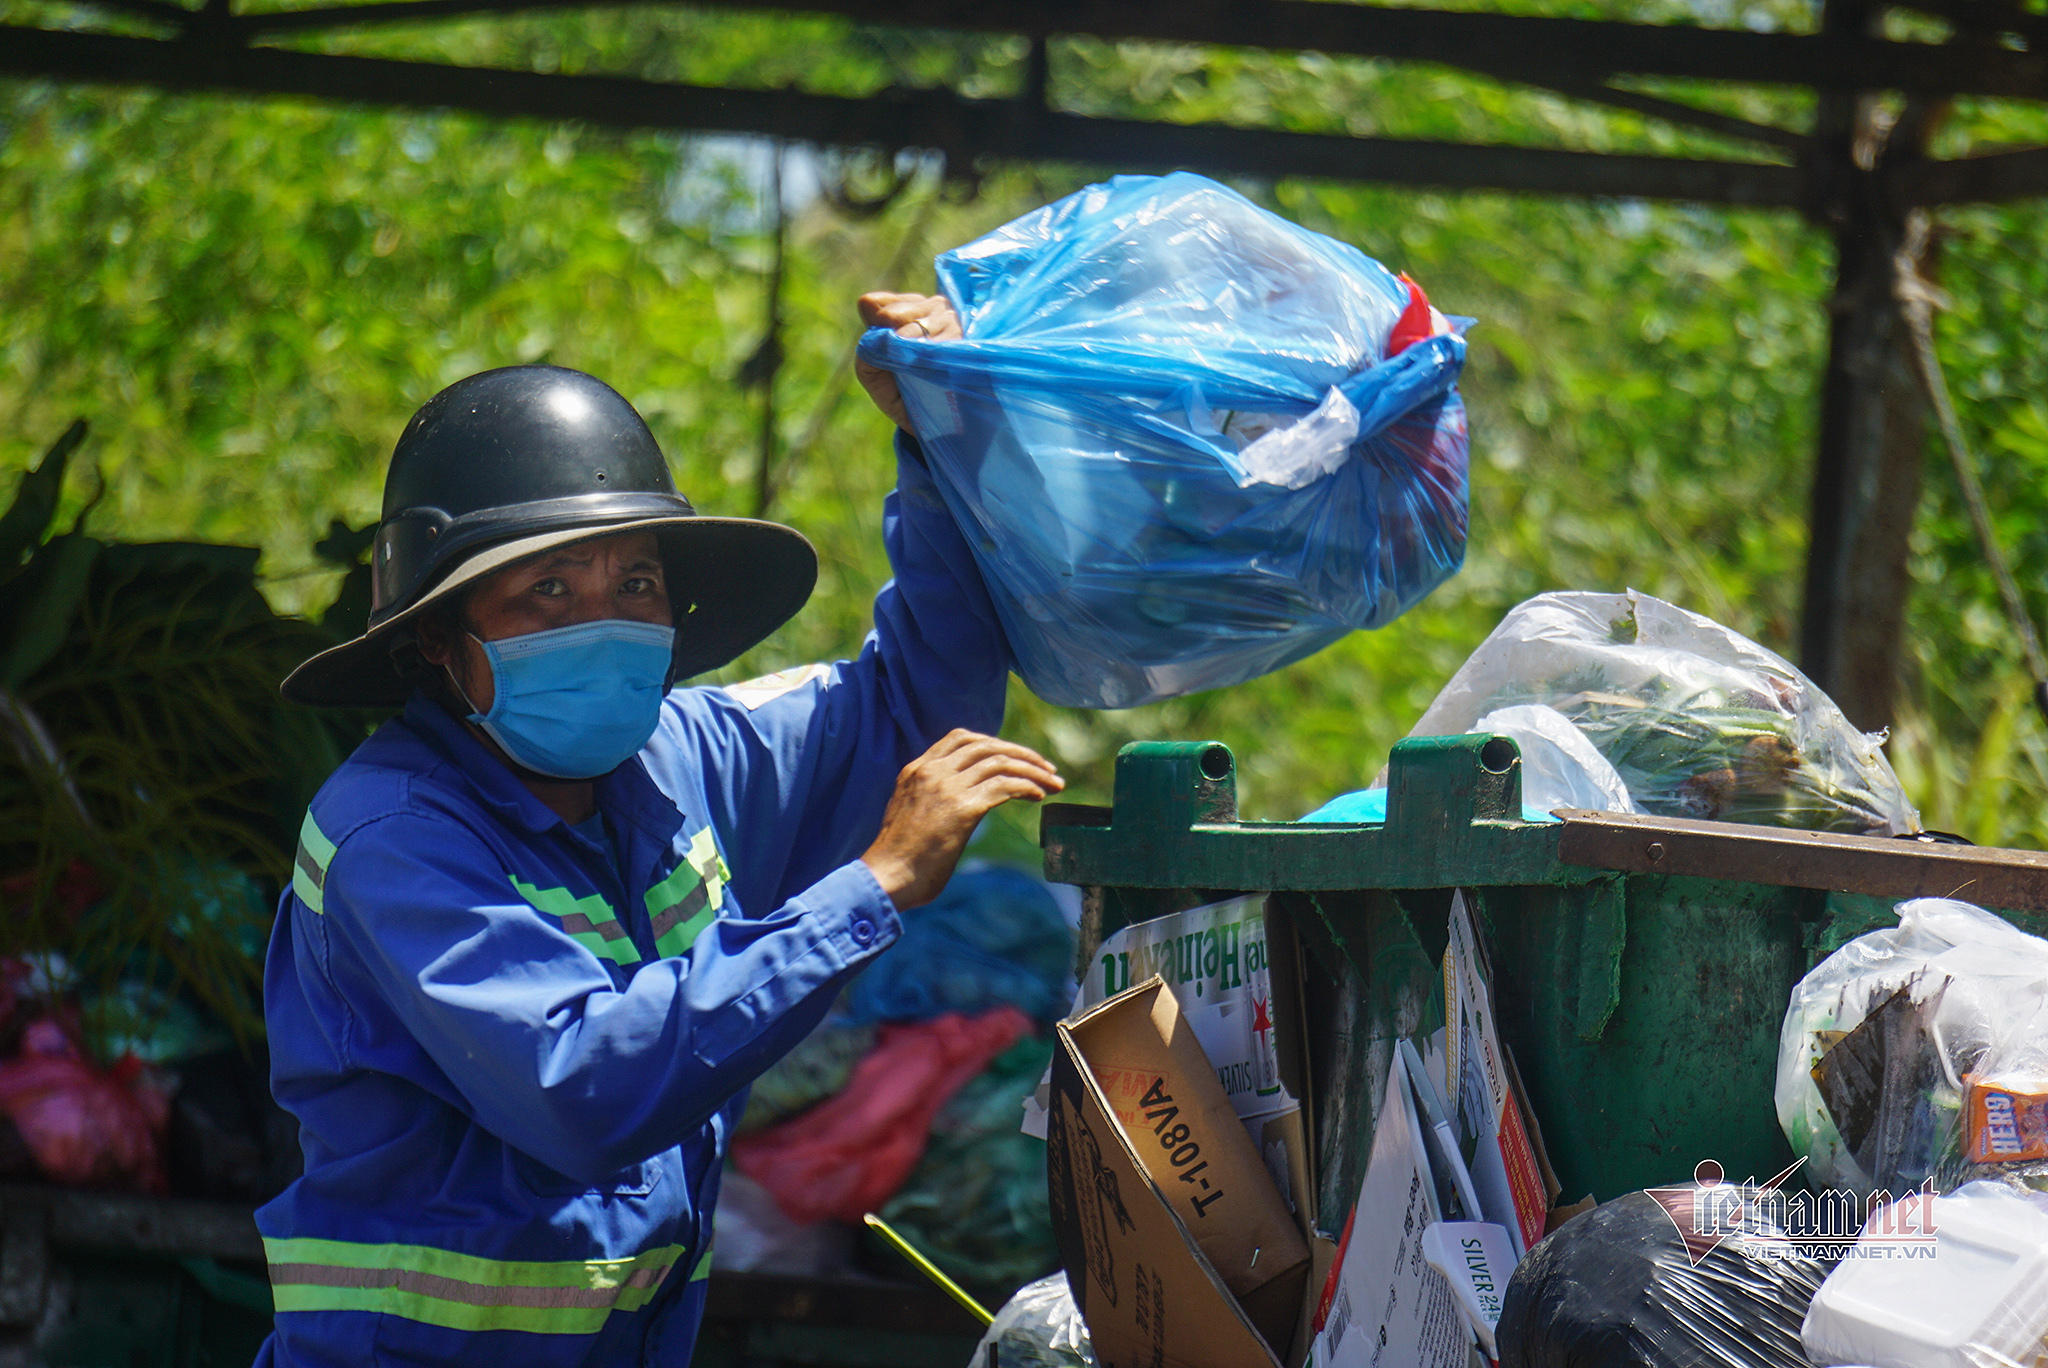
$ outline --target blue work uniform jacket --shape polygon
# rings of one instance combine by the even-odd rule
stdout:
[[[600,844],[566,825],[455,719],[420,695],[357,750],[315,797],[271,940],[264,983],[275,1097],[300,1120],[305,1175],[258,1213],[278,1316],[258,1364],[687,1365],[700,1321],[722,1159],[749,1083],[815,1026],[847,979],[900,935],[897,911],[857,856],[873,838],[900,768],[951,728],[997,729],[1010,657],[982,582],[912,443],[899,442],[899,488],[885,506],[884,537],[897,576],[876,599],[875,627],[858,659],[742,686],[675,689],[646,748],[595,786],[613,840]]]

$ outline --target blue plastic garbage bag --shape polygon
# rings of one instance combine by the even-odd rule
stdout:
[[[1462,337],[1445,330],[1388,357],[1389,341],[1412,299],[1409,285],[1352,247],[1286,222],[1204,177],[1180,173],[1095,184],[936,259],[939,284],[962,318],[965,339],[939,343],[872,329],[860,342],[863,359],[894,372],[944,497],[972,544],[1028,686],[1054,704],[1112,709],[1244,681],[1311,654],[1350,631],[1389,622],[1460,568],[1467,528],[1467,431],[1455,382],[1466,352]]]
[[[843,1003],[844,1018],[852,1022],[923,1021],[949,1011],[976,1014],[1006,1003],[1018,1007],[1040,1023],[1063,1016],[1072,1001],[1073,934],[1045,882],[1025,871],[997,865],[961,868],[935,901],[904,914],[904,933],[897,945],[867,968],[848,988]]]

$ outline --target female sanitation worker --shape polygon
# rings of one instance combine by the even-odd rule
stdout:
[[[982,583],[908,432],[897,437],[898,486],[884,510],[884,539],[897,577],[876,598],[875,628],[857,659],[728,688],[671,686],[732,659],[798,611],[815,581],[815,553],[797,532],[770,523],[699,516],[674,489],[654,439],[627,401],[590,377],[553,367],[517,367],[469,377],[427,402],[396,445],[374,550],[375,606],[366,635],[300,666],[284,692],[310,704],[404,706],[334,774],[312,803],[268,954],[266,1000],[276,1098],[299,1119],[306,1174],[258,1213],[278,1316],[261,1364],[688,1364],[700,1320],[722,1157],[750,1081],[811,1029],[849,977],[899,936],[898,913],[937,895],[979,817],[1007,798],[1044,798],[1063,783],[1035,752],[985,735],[999,726],[1009,655]],[[943,300],[870,294],[862,316],[911,338],[959,335]],[[905,422],[892,380],[862,374],[883,410]]]

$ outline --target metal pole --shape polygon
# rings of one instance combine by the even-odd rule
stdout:
[[[1910,580],[1907,565],[1908,541],[1920,496],[1927,413],[1926,398],[1916,379],[1911,344],[1896,305],[1896,265],[1911,211],[1886,192],[1893,166],[1919,159],[1939,108],[1915,103],[1893,124],[1868,95],[1825,95],[1816,111],[1813,169],[1817,219],[1832,232],[1837,275],[1829,305],[1830,344],[1822,383],[1799,651],[1802,668],[1860,728],[1880,731],[1892,723]],[[1872,32],[1879,10],[1867,0],[1826,0],[1822,32],[1855,38]],[[1922,275],[1933,271],[1932,250],[1924,247],[1914,266]]]

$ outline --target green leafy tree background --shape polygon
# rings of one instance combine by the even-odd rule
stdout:
[[[114,540],[203,539],[260,547],[263,592],[279,610],[318,617],[340,590],[342,570],[314,550],[333,526],[373,522],[389,446],[415,406],[446,383],[483,367],[546,360],[598,373],[641,407],[688,495],[710,512],[754,512],[762,395],[742,381],[763,341],[770,240],[766,145],[471,118],[14,83],[0,89],[0,467],[22,470],[79,414],[96,425],[59,512]],[[1414,275],[1444,310],[1478,317],[1464,384],[1474,430],[1472,543],[1465,572],[1402,620],[1250,685],[1113,714],[1054,709],[1013,685],[1010,733],[1057,758],[1081,801],[1106,801],[1114,750],[1131,738],[1218,737],[1237,750],[1246,812],[1288,819],[1368,780],[1456,665],[1514,603],[1543,589],[1636,587],[1701,611],[1788,654],[1795,635],[1830,260],[1825,238],[1795,217],[1644,203],[1433,194],[1326,183],[1236,181],[1257,200]],[[1117,168],[950,168],[794,151],[785,162],[789,214],[771,514],[808,532],[824,560],[817,598],[798,620],[723,674],[730,679],[856,650],[883,577],[878,508],[892,478],[887,424],[851,386],[852,298],[869,287],[931,289],[930,256]],[[1272,122],[1302,130],[1494,139],[1605,150],[1774,155],[1430,68],[1064,40],[1052,46],[1052,98],[1077,112]],[[1928,823],[1983,840],[2038,847],[2047,835],[2048,743],[1943,462],[1932,459],[1917,533],[1906,696],[1890,753]],[[396,56],[854,93],[936,82],[999,97],[1021,79],[1022,43],[867,29],[825,19],[617,14],[377,31],[307,45]],[[2048,613],[2048,360],[2048,222],[2034,205],[1944,214],[1942,354],[2033,609]],[[1942,134],[1942,154],[2048,137],[2037,113],[1985,102],[1960,106]],[[1645,86],[1797,125],[1800,100]],[[1705,16],[1698,5],[1637,10],[1798,28],[1812,17],[1790,5]],[[73,22],[86,12],[14,0],[0,11],[24,22]],[[1021,850],[1035,823],[1007,813],[1000,841]]]

